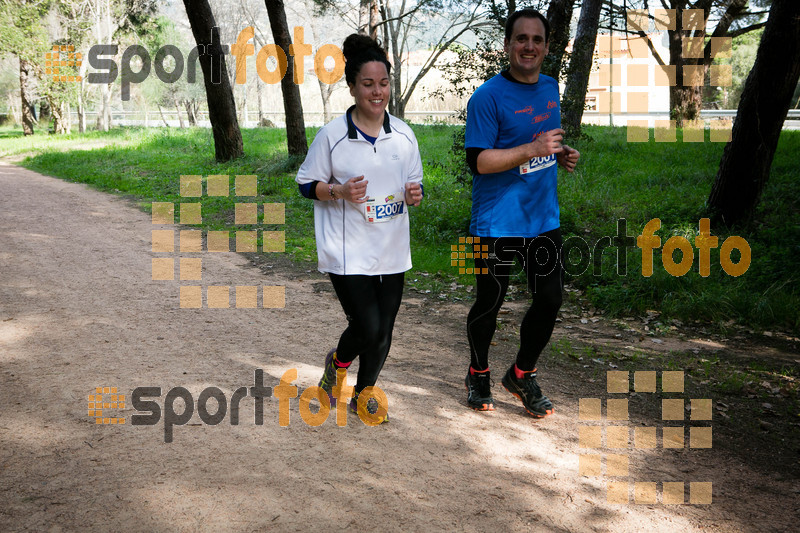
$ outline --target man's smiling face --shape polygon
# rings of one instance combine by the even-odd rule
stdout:
[[[539,18],[520,17],[514,24],[510,40],[505,40],[504,49],[509,57],[510,71],[513,76],[521,81],[530,82],[536,82],[545,56],[550,52],[546,40],[545,28],[543,23]]]

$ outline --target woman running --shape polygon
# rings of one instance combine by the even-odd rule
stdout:
[[[393,326],[401,302],[405,273],[411,266],[408,206],[418,206],[422,198],[422,166],[417,141],[411,129],[402,121],[386,112],[390,91],[390,64],[383,49],[367,36],[352,34],[344,40],[345,78],[355,102],[344,115],[333,120],[318,132],[296,177],[302,195],[314,200],[315,228],[319,271],[328,273],[349,324],[339,338],[337,346],[327,354],[320,386],[335,404],[333,392],[338,368],[346,370],[358,356],[359,364],[355,393],[350,403],[351,410],[357,412],[359,393],[375,385],[390,348]],[[378,413],[378,403],[374,397],[363,403],[371,415]],[[389,416],[384,415],[379,422],[385,422]]]

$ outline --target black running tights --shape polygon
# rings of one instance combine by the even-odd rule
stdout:
[[[488,244],[489,258],[475,258],[475,269],[488,269],[488,274],[476,274],[476,300],[468,315],[467,330],[471,356],[471,366],[478,371],[488,369],[488,353],[490,344],[496,328],[496,317],[502,305],[508,286],[511,268],[516,258],[521,261],[532,296],[532,303],[522,322],[520,330],[520,348],[516,358],[516,365],[523,371],[534,370],[540,354],[549,341],[562,300],[563,277],[562,244],[560,229],[554,229],[534,238],[513,237],[481,238],[479,244]]]
[[[394,323],[401,303],[404,281],[404,273],[386,275],[343,275],[329,274],[336,293],[348,320],[348,326],[340,337],[337,349],[337,360],[346,363],[359,357],[359,367],[355,391],[360,393],[364,388],[375,384],[383,366],[390,348]]]

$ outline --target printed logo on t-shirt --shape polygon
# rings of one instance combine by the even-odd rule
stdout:
[[[534,108],[530,105],[522,109],[515,110],[515,114],[520,114],[520,113],[532,115],[533,114]]]
[[[545,112],[547,113],[540,114],[534,117],[531,123],[534,124],[544,121],[550,118],[551,114],[550,112]]]
[[[556,162],[556,154],[552,154],[544,157],[535,157],[519,166],[521,176],[527,174],[545,169],[555,164]]]

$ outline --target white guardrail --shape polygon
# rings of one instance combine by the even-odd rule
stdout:
[[[669,118],[669,112],[631,113],[600,113],[596,111],[584,111],[583,123],[604,125],[611,123],[618,126],[624,126],[628,120],[648,120],[653,128],[655,120],[664,120]],[[146,121],[144,111],[112,111],[112,121],[115,125],[163,127],[165,122],[158,111],[149,112]],[[413,111],[405,113],[406,120],[413,123],[454,124],[462,124],[456,111]],[[737,115],[737,110],[701,110],[700,115],[704,121],[726,118],[733,120]],[[800,129],[800,109],[790,109],[784,124],[784,129]],[[305,112],[304,117],[306,126],[321,126],[324,122],[323,112]],[[284,114],[280,112],[266,112],[261,115],[277,127],[285,127]],[[163,115],[170,127],[180,127],[180,122],[175,110],[163,109]],[[250,111],[243,127],[257,127],[259,120],[258,111]],[[198,115],[198,126],[210,127],[207,113],[202,111]],[[91,125],[96,119],[97,111],[90,111],[86,113],[86,122]],[[77,123],[77,112],[73,110],[71,114],[73,128]],[[189,125],[185,112],[180,110],[185,124]],[[343,111],[332,112],[333,117],[340,115]]]

